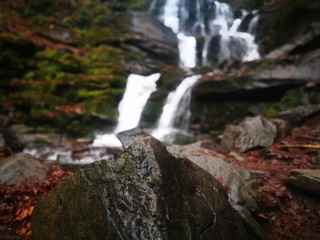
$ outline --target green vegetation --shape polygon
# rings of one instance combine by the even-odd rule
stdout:
[[[59,0],[55,1],[43,0],[30,0],[14,1],[4,0],[0,7],[1,26],[0,31],[0,46],[2,50],[0,54],[0,100],[1,112],[6,113],[11,112],[12,121],[23,121],[40,129],[65,131],[74,134],[84,134],[93,130],[83,126],[90,126],[90,121],[97,114],[109,122],[114,122],[117,117],[117,106],[122,97],[127,76],[126,67],[127,62],[134,61],[146,61],[141,52],[129,48],[123,44],[123,39],[129,30],[131,20],[126,18],[124,12],[133,9],[141,9],[149,5],[150,1],[146,0],[105,1],[101,0]]]
[[[295,107],[301,104],[302,93],[300,88],[296,88],[298,89],[293,89],[289,90],[276,102],[264,102],[257,105],[263,110],[266,115],[271,116],[275,115],[282,111]]]

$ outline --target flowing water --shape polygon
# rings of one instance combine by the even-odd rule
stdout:
[[[236,18],[234,13],[228,4],[216,1],[204,0],[193,1],[195,0],[168,0],[163,4],[164,0],[155,0],[151,7],[151,12],[154,12],[160,20],[176,34],[179,42],[180,58],[181,66],[191,68],[200,65],[219,65],[229,60],[246,61],[251,61],[260,58],[257,46],[254,41],[254,34],[258,19],[258,14],[254,16],[248,28],[247,32],[237,31],[247,14],[243,11],[240,17]]]
[[[191,91],[192,87],[197,81],[201,76],[199,75],[194,75],[184,79],[179,85],[175,91],[170,93],[167,98],[166,102],[163,108],[163,111],[160,117],[157,129],[152,132],[152,135],[157,138],[171,143],[174,139],[174,133],[184,131],[186,131],[188,126],[188,121],[190,117],[190,112],[189,107],[191,99]]]
[[[152,92],[156,91],[156,83],[160,77],[160,73],[156,73],[149,76],[142,76],[134,74],[130,74],[128,78],[126,87],[124,95],[118,106],[119,114],[118,120],[118,124],[113,133],[109,134],[98,135],[95,140],[93,144],[95,146],[121,146],[120,142],[115,136],[116,133],[137,127],[138,126],[143,109]]]
[[[153,0],[150,11],[156,13],[158,18],[177,35],[181,67],[187,70],[199,65],[218,65],[228,61],[251,61],[259,58],[258,48],[254,41],[254,34],[258,19],[258,15],[254,15],[247,27],[246,31],[237,31],[246,15],[246,13],[235,19],[232,9],[225,3],[221,3],[217,1],[203,0],[193,1],[195,0]],[[119,105],[119,114],[118,125],[112,134],[99,135],[93,144],[96,146],[116,146],[120,145],[114,134],[138,126],[141,114],[146,103],[151,93],[156,90],[156,82],[159,78],[161,74],[154,74],[148,77],[144,77],[133,74],[129,76],[124,96]],[[168,96],[158,123],[157,127],[152,133],[152,135],[162,140],[170,142],[174,140],[174,133],[187,130],[190,114],[189,107],[191,99],[191,90],[193,86],[201,76],[199,75],[194,75],[186,78],[182,81],[175,91],[171,92]]]

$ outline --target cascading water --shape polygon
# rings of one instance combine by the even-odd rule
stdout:
[[[120,142],[115,136],[116,133],[126,130],[134,128],[138,126],[143,109],[152,92],[156,91],[156,83],[160,77],[160,73],[156,73],[149,76],[142,76],[134,74],[130,74],[128,78],[126,87],[125,92],[122,99],[119,104],[118,108],[119,112],[118,124],[116,128],[112,134],[108,134],[98,135],[93,144],[95,146],[121,146]]]
[[[259,54],[252,35],[254,31],[258,18],[257,16],[253,17],[251,23],[247,28],[247,32],[238,30],[245,16],[244,14],[239,18],[234,19],[234,14],[227,4],[209,0],[154,0],[151,6],[151,12],[157,13],[160,20],[176,34],[179,42],[180,62],[182,67],[186,69],[192,68],[198,65],[217,65],[229,60],[246,61],[250,61],[259,58]],[[194,75],[183,80],[176,90],[168,95],[164,108],[158,123],[158,128],[153,131],[152,135],[162,140],[171,141],[173,136],[171,133],[178,131],[177,129],[186,130],[188,121],[190,115],[189,108],[192,87],[200,77],[199,75]],[[144,106],[151,93],[155,90],[155,83],[160,76],[159,74],[154,74],[146,78],[135,75],[130,75],[124,96],[119,106],[119,123],[114,133],[133,128],[139,124],[140,117]],[[97,146],[106,145],[111,146],[120,144],[113,134],[100,135],[93,144]],[[141,79],[132,84],[131,79]],[[142,90],[136,89],[136,87],[140,86]],[[147,85],[140,85],[144,81]],[[142,92],[147,94],[142,97]],[[139,98],[142,101],[136,102]]]
[[[184,79],[179,85],[175,91],[170,93],[168,96],[161,115],[158,125],[157,129],[153,131],[152,135],[157,138],[171,143],[174,139],[174,135],[172,133],[181,131],[185,131],[188,125],[188,122],[190,115],[189,107],[191,99],[191,88],[197,81],[200,77],[200,75],[194,75]]]
[[[231,9],[227,4],[216,1],[203,0],[199,1],[189,0],[167,0],[162,7],[163,0],[154,0],[150,11],[156,13],[161,21],[175,33],[179,42],[180,60],[182,67],[191,68],[197,65],[218,65],[228,60],[247,61],[251,61],[259,58],[258,48],[254,42],[253,31],[259,17],[254,17],[248,32],[242,32],[238,31],[239,28],[245,15],[243,14],[242,18],[234,18],[234,14]],[[172,133],[177,132],[177,125],[181,131],[186,129],[190,113],[189,108],[192,87],[200,77],[198,74],[184,79],[175,91],[169,94],[159,121],[158,128],[151,134],[161,140],[172,141],[174,137]],[[184,120],[179,122],[180,116],[184,116]]]
[[[158,15],[159,19],[168,27],[172,29],[177,35],[179,42],[180,58],[181,64],[185,67],[191,68],[197,65],[218,65],[228,60],[247,61],[251,61],[259,58],[258,48],[254,41],[253,33],[256,23],[252,22],[253,26],[249,26],[248,32],[241,32],[237,30],[245,17],[243,13],[241,17],[235,19],[234,14],[229,5],[217,1],[203,0],[193,1],[195,0],[154,0],[151,11]],[[258,16],[255,14],[254,21],[258,21]]]

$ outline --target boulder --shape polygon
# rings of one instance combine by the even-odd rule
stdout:
[[[260,116],[256,116],[258,117],[247,118],[243,120],[240,124],[236,126],[232,125],[228,125],[223,133],[223,137],[222,142],[223,146],[230,150],[235,149],[241,151],[239,152],[244,152],[257,147],[264,147],[272,145],[277,135],[277,126],[270,120]]]
[[[59,185],[38,201],[32,214],[32,231],[34,239],[214,239],[255,239],[241,223],[239,218],[230,205],[222,186],[207,172],[190,161],[184,158],[177,158],[170,154],[162,144],[153,137],[149,136],[135,140],[116,160],[108,161],[103,160],[94,163],[78,171]]]
[[[244,220],[245,224],[249,228],[261,239],[265,239],[265,234],[261,227],[254,219],[251,214],[251,213],[257,209],[257,203],[258,185],[256,175],[249,171],[234,164],[228,163],[223,155],[213,151],[198,147],[195,143],[191,145],[183,146],[171,145],[167,146],[168,151],[177,157],[187,158],[208,172],[223,185],[224,188],[228,195],[228,199],[233,208],[237,211]]]
[[[288,184],[292,185],[300,189],[319,196],[320,194],[320,170],[318,169],[294,169],[290,172],[289,177],[287,180]]]
[[[0,184],[17,184],[22,181],[31,180],[35,178],[38,180],[44,180],[47,176],[47,172],[51,169],[52,165],[49,161],[40,160],[35,158],[28,154],[24,153],[18,153],[0,161]]]

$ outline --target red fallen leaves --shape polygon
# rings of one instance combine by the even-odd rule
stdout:
[[[290,135],[276,141],[272,146],[262,150],[254,150],[240,155],[245,159],[240,162],[234,159],[230,158],[231,162],[247,169],[257,171],[259,187],[258,194],[258,199],[263,207],[257,211],[255,216],[257,220],[265,230],[270,240],[277,240],[298,239],[311,240],[320,239],[320,199],[314,196],[310,196],[305,193],[298,192],[291,188],[285,183],[291,170],[296,168],[301,169],[320,169],[320,164],[312,164],[309,160],[320,154],[319,150],[310,148],[281,148],[284,144],[301,145],[320,145],[320,115],[316,115],[306,121],[300,126],[293,129]]]
[[[66,105],[56,106],[55,109],[59,111],[61,111],[65,113],[69,116],[73,116],[77,114],[83,114],[85,111],[86,107],[84,103],[78,103],[76,104],[70,105]]]
[[[31,239],[32,232],[31,231],[31,215],[35,204],[39,198],[47,193],[51,189],[71,174],[70,172],[65,172],[57,166],[53,165],[51,170],[49,171],[46,179],[40,181],[38,178],[32,178],[26,179],[15,185],[4,184],[0,186],[0,235],[0,239],[11,237],[13,236],[20,237],[20,239]]]

